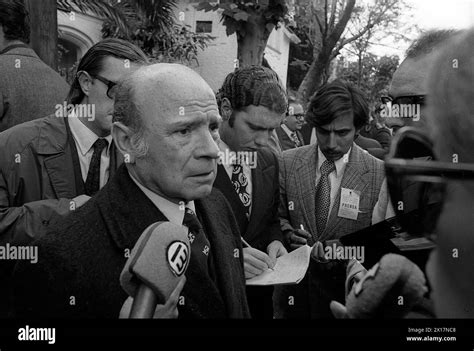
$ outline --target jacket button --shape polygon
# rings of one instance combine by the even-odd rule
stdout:
[[[43,219],[42,224],[46,226],[49,225],[49,221],[48,220],[44,220]]]

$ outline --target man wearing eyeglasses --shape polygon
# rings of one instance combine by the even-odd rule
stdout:
[[[147,62],[145,54],[135,45],[119,39],[106,39],[91,47],[80,61],[75,79],[68,94],[67,101],[62,105],[57,105],[55,114],[16,126],[0,134],[0,243],[25,244],[42,235],[55,220],[56,215],[65,215],[81,206],[104,186],[122,161],[115,150],[110,133],[116,84],[123,76]]]
[[[411,45],[407,51],[405,59],[394,73],[389,90],[389,95],[382,97],[383,108],[380,115],[385,124],[392,130],[393,135],[403,126],[412,126],[421,128],[425,128],[426,122],[425,100],[430,69],[439,52],[440,47],[457,32],[453,30],[438,30],[424,34]]]
[[[276,131],[282,150],[283,151],[294,148],[299,147],[304,145],[303,137],[300,131],[304,123],[304,112],[303,108],[300,103],[294,102],[290,102],[289,105],[288,112],[282,123],[280,127],[276,128]]]

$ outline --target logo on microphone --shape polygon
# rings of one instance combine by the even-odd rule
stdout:
[[[168,246],[167,253],[167,260],[172,272],[177,276],[181,276],[186,269],[188,262],[189,254],[189,250],[187,245],[182,241],[174,241]]]

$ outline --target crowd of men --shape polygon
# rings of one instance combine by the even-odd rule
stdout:
[[[1,315],[11,317],[115,318],[126,317],[131,304],[120,284],[120,275],[130,252],[145,229],[161,220],[188,227],[192,255],[185,276],[167,301],[160,301],[155,312],[155,318],[334,318],[331,300],[343,303],[354,282],[363,282],[368,269],[350,257],[328,260],[318,254],[319,249],[342,245],[340,238],[396,216],[389,194],[384,162],[392,139],[402,125],[410,125],[432,137],[434,153],[439,161],[452,162],[453,154],[461,165],[473,163],[474,138],[463,132],[473,126],[474,31],[433,31],[414,42],[390,83],[390,103],[421,105],[420,118],[380,117],[380,105],[371,111],[364,93],[351,83],[336,79],[322,86],[307,104],[289,98],[276,72],[261,66],[242,67],[228,74],[217,93],[195,71],[180,64],[150,64],[145,54],[132,43],[118,39],[105,39],[92,46],[81,58],[74,81],[70,87],[29,48],[27,14],[21,0],[0,0],[0,243],[3,248],[26,247],[37,248],[37,261],[2,259],[0,273],[2,282]],[[428,265],[429,293],[425,316],[474,317],[474,306],[470,251],[473,247],[474,185],[466,178],[447,180],[448,189],[439,219],[436,246]],[[246,281],[274,267],[278,258],[306,244],[313,248],[308,271],[300,284],[262,287],[246,286]],[[454,260],[452,248],[461,250]]]

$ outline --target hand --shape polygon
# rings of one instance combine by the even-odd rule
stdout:
[[[324,250],[324,246],[322,242],[318,241],[313,245],[311,252],[311,257],[316,261],[322,263],[326,263],[330,261],[326,258]]]
[[[342,304],[338,302],[333,300],[330,304],[330,309],[332,313],[336,319],[346,319],[350,318],[347,312],[347,307]]]
[[[245,279],[249,279],[255,276],[258,276],[269,268],[273,267],[274,263],[267,254],[259,250],[252,248],[247,247],[243,249],[244,261],[244,265]]]
[[[311,238],[311,234],[303,230],[299,229],[294,229],[291,231],[289,231],[285,233],[286,239],[289,244],[291,249],[293,250],[298,248],[307,244],[307,240]]]
[[[267,251],[268,255],[274,264],[269,268],[273,268],[276,263],[276,258],[277,258],[286,254],[287,254],[287,251],[281,242],[282,241],[275,240],[274,241],[270,243],[267,247]]]
[[[179,313],[178,312],[177,304],[179,300],[179,297],[184,286],[186,281],[184,276],[179,282],[164,305],[157,305],[154,314],[153,319],[162,319],[166,318],[170,319],[172,318],[174,319],[178,318]],[[120,319],[129,318],[133,301],[133,297],[128,297],[124,303],[121,309],[119,317]]]
[[[72,202],[73,200],[75,204],[75,208],[78,208],[85,204],[91,197],[87,195],[83,194],[72,199]]]

